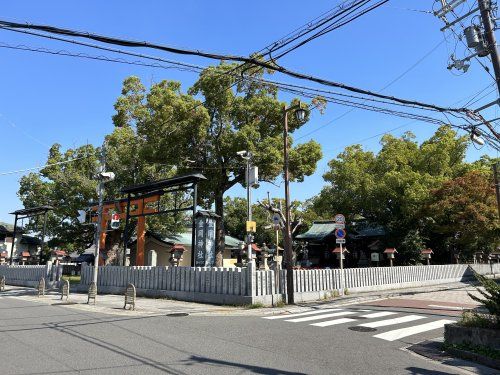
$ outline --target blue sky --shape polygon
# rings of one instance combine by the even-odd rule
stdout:
[[[122,82],[127,76],[138,75],[147,85],[165,79],[180,80],[186,91],[196,79],[196,73],[125,65],[0,48],[1,69],[0,124],[4,141],[0,149],[0,220],[12,222],[12,216],[7,213],[22,207],[16,195],[20,174],[1,175],[6,172],[44,165],[49,146],[56,142],[67,148],[90,142],[97,145],[102,142],[104,135],[112,131],[113,104],[120,92]],[[431,10],[434,0],[394,0],[384,6],[346,26],[310,43],[280,60],[284,66],[340,82],[377,91],[399,76],[424,56],[433,51],[410,72],[386,89],[383,93],[444,105],[451,105],[474,94],[494,81],[475,61],[465,75],[452,74],[446,68],[450,54],[461,49],[449,35],[445,41],[440,29],[443,23],[430,14],[409,9]],[[20,1],[2,3],[2,19],[46,24],[139,40],[146,40],[181,47],[244,55],[252,53],[333,7],[338,1],[318,1],[307,3],[296,1],[279,2],[255,0],[251,2],[227,1],[186,1],[178,2],[154,1],[51,1]],[[429,137],[437,128],[433,125],[357,110],[353,111],[339,119],[349,108],[329,104],[325,114],[314,113],[310,122],[293,135],[300,142],[315,139],[322,144],[324,156],[315,174],[301,184],[291,184],[292,199],[306,199],[319,192],[324,183],[322,177],[329,161],[351,143],[360,143],[367,149],[377,151],[379,147],[377,134],[399,127],[391,133],[398,136],[409,129],[421,140]],[[106,53],[0,30],[0,45],[40,47],[99,55]],[[216,62],[203,59],[163,54],[157,51],[142,51],[168,58],[204,65]],[[282,189],[264,183],[254,196],[264,198],[269,190],[272,196],[282,196]],[[476,151],[471,145],[467,158],[473,161],[483,154],[498,155],[486,146]],[[492,101],[496,96],[494,91],[475,105]],[[242,187],[235,187],[228,194],[243,195]],[[490,118],[497,117],[497,109],[485,113]],[[274,76],[281,81],[292,82],[288,77]]]

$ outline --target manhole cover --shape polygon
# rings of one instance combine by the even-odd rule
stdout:
[[[352,326],[354,327],[349,327],[348,329],[353,331],[362,332],[372,332],[377,331],[375,330],[377,329],[368,327],[360,326]]]
[[[167,314],[166,316],[171,317],[182,317],[190,315],[187,313],[169,313],[171,314]]]

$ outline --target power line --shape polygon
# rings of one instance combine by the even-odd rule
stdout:
[[[155,49],[176,54],[196,56],[212,59],[227,61],[234,61],[247,63],[284,74],[298,79],[307,80],[324,85],[338,88],[357,93],[389,100],[404,104],[416,105],[425,109],[430,109],[445,112],[450,112],[465,113],[467,109],[463,108],[458,109],[452,108],[447,108],[431,104],[380,94],[367,90],[340,83],[290,70],[280,65],[264,62],[252,57],[249,58],[235,55],[224,55],[189,49],[184,49],[147,42],[142,42],[111,37],[86,32],[82,32],[49,26],[42,25],[26,24],[4,21],[0,21],[0,27],[7,29],[33,29],[61,35],[67,35],[95,40],[104,43],[118,45],[128,47],[141,47]]]
[[[91,155],[86,155],[86,156],[70,159],[70,160],[53,163],[47,164],[42,166],[34,167],[23,169],[5,172],[0,172],[0,176],[22,173],[34,170],[38,170],[49,167],[57,165],[67,164],[75,161],[84,159],[89,157]]]

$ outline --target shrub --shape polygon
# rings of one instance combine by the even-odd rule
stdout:
[[[485,276],[475,273],[476,278],[484,289],[484,291],[477,287],[477,291],[485,298],[481,298],[471,294],[472,293],[468,293],[470,297],[474,300],[483,304],[492,316],[496,319],[496,324],[500,323],[500,285],[495,282],[495,280],[486,278]]]

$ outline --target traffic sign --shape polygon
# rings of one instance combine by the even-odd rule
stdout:
[[[335,223],[334,226],[335,229],[343,229],[345,228],[345,224]]]
[[[336,241],[337,244],[342,244],[346,243],[346,240],[343,238],[337,238]]]
[[[335,231],[335,235],[337,239],[344,239],[346,235],[346,231],[343,229],[336,229]]]
[[[246,224],[246,228],[247,232],[251,232],[255,233],[256,231],[256,222],[254,221],[247,221]]]
[[[340,214],[336,214],[334,218],[334,221],[339,224],[345,224],[345,219],[344,215]]]
[[[279,225],[281,221],[280,215],[278,213],[274,213],[273,216],[272,221],[273,219],[273,224],[275,225]]]

